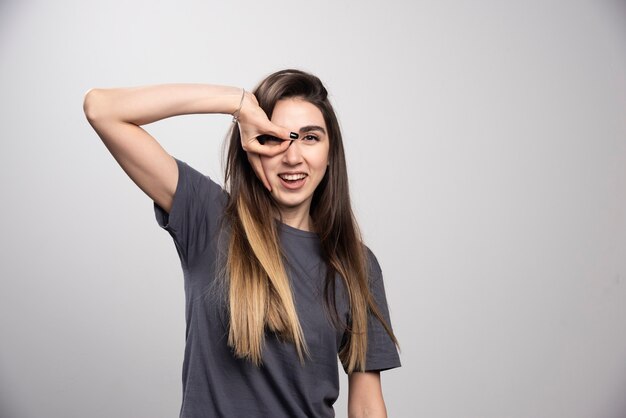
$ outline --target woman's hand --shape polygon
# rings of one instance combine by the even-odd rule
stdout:
[[[265,113],[259,106],[258,102],[255,96],[249,92],[245,92],[244,97],[238,118],[238,126],[240,134],[242,148],[247,152],[248,158],[257,176],[262,182],[267,189],[271,192],[271,186],[263,169],[261,164],[260,155],[264,155],[270,157],[285,151],[289,146],[291,139],[297,139],[297,134],[293,133],[286,129],[273,124]],[[270,141],[258,141],[260,135],[275,137]]]

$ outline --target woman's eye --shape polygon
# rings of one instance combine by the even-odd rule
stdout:
[[[318,137],[314,135],[306,135],[301,139],[308,141],[317,141],[318,139]]]

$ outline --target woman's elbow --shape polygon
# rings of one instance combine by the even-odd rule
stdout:
[[[90,88],[85,94],[83,100],[83,110],[86,117],[89,121],[93,121],[97,120],[102,117],[103,111],[102,112],[103,106],[104,95],[102,89],[94,88]]]
[[[380,396],[373,396],[356,400],[354,399],[348,403],[348,418],[387,418],[386,406],[382,395]]]
[[[386,409],[384,403],[378,405],[358,405],[348,408],[348,418],[387,418],[387,414]]]

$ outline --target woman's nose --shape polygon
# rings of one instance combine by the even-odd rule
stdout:
[[[288,164],[293,165],[300,163],[302,160],[302,156],[301,151],[299,145],[299,141],[295,140],[291,140],[291,142],[284,154],[283,161]]]

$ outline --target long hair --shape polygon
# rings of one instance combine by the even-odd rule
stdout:
[[[239,130],[235,128],[230,135],[225,168],[225,183],[229,196],[224,219],[229,221],[231,232],[226,265],[229,319],[230,323],[228,341],[236,356],[250,359],[256,366],[262,363],[262,351],[266,327],[282,339],[295,344],[301,363],[310,355],[296,311],[291,285],[285,269],[275,217],[280,215],[277,205],[254,172],[241,145]],[[299,70],[287,69],[270,74],[252,91],[269,119],[278,100],[297,97],[314,105],[321,111],[328,129],[329,145],[329,165],[323,178],[314,192],[310,209],[310,214],[321,242],[322,256],[327,266],[324,287],[324,305],[335,327],[346,332],[347,336],[339,353],[340,360],[349,373],[355,370],[364,371],[367,345],[368,312],[372,313],[382,324],[394,343],[398,345],[397,339],[378,308],[369,289],[369,269],[367,251],[351,208],[345,157],[340,127],[324,86],[317,77]],[[335,279],[337,275],[341,278],[349,300],[350,319],[346,325],[340,320],[335,304]]]

